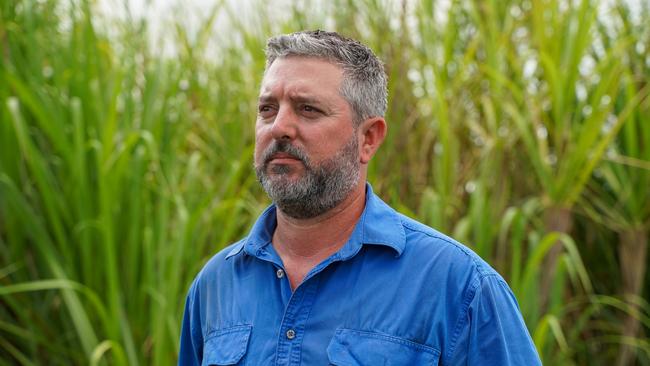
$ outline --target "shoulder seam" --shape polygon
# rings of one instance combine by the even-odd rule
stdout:
[[[481,275],[483,276],[478,276],[473,280],[471,285],[468,290],[463,302],[461,310],[458,317],[450,345],[447,353],[442,353],[442,360],[444,360],[443,364],[450,362],[450,358],[453,356],[461,331],[467,317],[467,313],[470,303],[476,298],[478,290],[486,279],[495,278],[500,285],[508,287],[505,281],[497,272]]]
[[[440,240],[452,246],[461,252],[465,255],[471,260],[474,267],[477,271],[481,279],[487,276],[490,276],[496,274],[491,271],[485,271],[484,266],[477,262],[478,254],[472,255],[468,248],[464,248],[460,243],[450,240],[449,238],[432,233],[413,226],[401,217],[400,218],[403,226],[411,230],[422,234],[432,238]]]
[[[447,360],[444,360],[443,364],[447,364],[450,359],[454,353],[455,349],[457,345],[456,343],[461,332],[462,328],[466,322],[465,322],[467,311],[471,302],[472,302],[476,295],[477,290],[480,285],[481,279],[477,277],[473,281],[464,298],[461,310],[455,323],[456,324],[449,347],[448,352],[443,353],[442,358]]]
[[[197,292],[199,291],[199,280],[198,275],[191,285],[188,296],[188,306],[192,314],[194,309],[196,296],[198,296]],[[201,326],[199,330],[192,326],[192,322],[190,320],[190,333],[194,339],[200,337],[203,339],[203,331]],[[194,314],[191,316],[196,316],[200,317],[200,310],[198,314]]]

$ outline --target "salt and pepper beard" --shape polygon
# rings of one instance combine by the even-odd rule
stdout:
[[[271,199],[282,212],[291,218],[302,219],[312,218],[322,214],[335,207],[345,199],[359,182],[360,174],[360,167],[357,134],[353,134],[351,139],[332,157],[325,160],[316,165],[311,163],[307,154],[287,141],[277,140],[264,151],[261,157],[260,164],[255,165],[256,174],[259,181]],[[292,167],[285,165],[277,165],[269,166],[272,155],[280,152],[284,152],[301,161],[304,167],[303,177],[291,178]]]

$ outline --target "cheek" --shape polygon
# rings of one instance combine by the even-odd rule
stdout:
[[[268,129],[263,127],[261,128],[257,127],[255,133],[255,143],[254,154],[255,162],[258,162],[264,150],[268,147],[272,140],[270,133],[268,133]]]
[[[272,139],[272,124],[268,124],[262,123],[258,121],[255,126],[255,137],[256,143],[258,143]]]
[[[260,145],[256,143],[254,151],[254,161],[257,163],[259,160],[261,154],[262,153],[260,152],[264,150],[260,147]]]
[[[254,151],[254,159],[255,163],[259,163],[260,161],[261,156],[267,145],[262,145],[264,144],[260,143],[259,139],[256,139],[256,141]]]

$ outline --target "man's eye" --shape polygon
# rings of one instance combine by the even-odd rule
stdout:
[[[308,105],[303,105],[302,108],[303,111],[311,113],[316,113],[320,112],[320,110],[312,106]]]
[[[268,105],[261,105],[259,106],[258,107],[258,113],[262,115],[266,115],[272,112],[273,109],[272,106]]]

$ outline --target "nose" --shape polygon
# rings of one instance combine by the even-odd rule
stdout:
[[[296,114],[293,109],[288,106],[281,106],[274,120],[273,125],[271,131],[273,138],[277,140],[291,140],[295,139],[297,131],[298,116]]]

